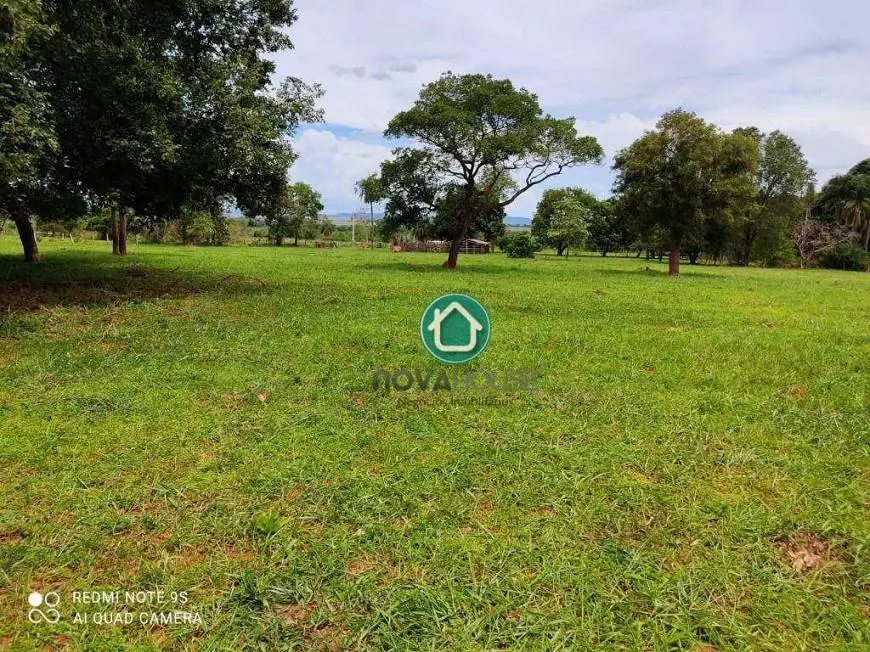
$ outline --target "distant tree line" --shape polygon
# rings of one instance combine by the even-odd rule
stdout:
[[[669,258],[669,273],[678,275],[681,256],[695,264],[701,258],[741,265],[816,264],[846,269],[864,269],[870,262],[870,159],[858,164],[846,174],[831,179],[817,195],[814,188],[815,175],[794,139],[778,131],[764,133],[755,127],[739,128],[727,134],[694,114],[679,109],[665,114],[654,128],[616,155],[613,167],[617,174],[613,197],[602,200],[580,188],[549,189],[543,195],[532,222],[531,233],[539,247],[549,247],[561,255],[570,247],[584,247],[605,255],[616,250]]]
[[[132,219],[149,232],[158,233],[173,219],[185,233],[211,219],[215,240],[220,241],[225,207],[231,201],[248,216],[262,215],[273,224],[276,242],[289,235],[299,214],[297,193],[289,188],[287,173],[296,156],[287,139],[299,122],[321,119],[315,103],[322,90],[292,77],[273,85],[275,66],[269,54],[292,46],[286,32],[297,16],[289,0],[182,2],[160,3],[141,0],[91,0],[87,2],[18,0],[0,6],[0,217],[14,220],[27,261],[39,259],[32,219],[66,224],[106,210],[114,254],[125,255],[128,226]]]
[[[505,208],[526,191],[576,165],[600,162],[604,153],[594,138],[577,135],[572,118],[558,120],[542,113],[536,95],[490,76],[446,74],[424,87],[414,107],[395,116],[384,135],[412,142],[395,149],[393,159],[383,162],[379,173],[357,182],[357,193],[367,204],[384,203],[384,217],[379,227],[386,238],[405,231],[418,238],[450,240],[452,246],[444,267],[455,268],[462,239],[472,235],[499,242],[511,256],[526,256],[543,247],[551,247],[559,254],[586,248],[605,254],[616,250],[669,259],[669,274],[678,275],[682,256],[693,264],[702,259],[741,264],[820,263],[848,268],[862,268],[870,242],[867,161],[827,183],[817,196],[814,189],[815,176],[796,141],[784,133],[747,127],[727,132],[680,108],[663,115],[654,128],[616,154],[613,166],[616,176],[612,197],[602,200],[581,188],[551,188],[543,194],[532,223],[531,236],[504,236]]]

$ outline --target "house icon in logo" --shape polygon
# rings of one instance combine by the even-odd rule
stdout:
[[[454,301],[442,310],[435,308],[432,321],[426,327],[428,331],[432,331],[434,336],[434,345],[439,351],[447,353],[461,353],[473,351],[477,345],[478,334],[484,327],[459,301]],[[442,338],[442,326],[445,320],[455,312],[466,321],[468,328],[468,338],[466,344],[444,344]]]

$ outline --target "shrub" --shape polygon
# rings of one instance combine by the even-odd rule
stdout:
[[[535,252],[541,250],[538,242],[527,233],[520,233],[507,236],[500,241],[500,246],[507,254],[508,258],[535,258]]]
[[[822,254],[820,258],[820,265],[825,268],[852,271],[863,271],[870,266],[870,256],[862,247],[849,243],[844,243]]]

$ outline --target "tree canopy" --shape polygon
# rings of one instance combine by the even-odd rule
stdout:
[[[851,231],[855,238],[866,250],[870,250],[870,159],[865,159],[857,164],[844,175],[835,176],[822,188],[815,205],[815,213],[823,220],[833,223],[837,223]]]
[[[608,224],[613,223],[611,207],[608,201],[600,200],[591,193],[582,188],[553,188],[545,191],[537,206],[531,225],[531,233],[542,246],[552,248],[556,250],[557,255],[562,255],[569,244],[562,239],[555,236],[551,228],[552,221],[555,209],[564,199],[572,199],[589,211],[586,219],[589,236],[593,236],[591,244],[597,249],[602,249],[606,251],[613,248],[606,233],[609,228]]]
[[[56,199],[72,193],[94,206],[110,206],[118,212],[116,253],[123,253],[124,219],[130,210],[136,211],[146,223],[181,215],[185,211],[219,212],[226,201],[233,200],[247,213],[261,212],[283,194],[288,170],[295,157],[287,137],[300,122],[321,119],[315,104],[322,91],[293,77],[273,86],[275,64],[269,54],[292,46],[286,31],[297,17],[291,1],[279,0],[155,3],[142,0],[96,0],[86,3],[51,0],[41,3],[24,0],[9,11],[19,45],[11,49],[4,39],[0,57],[11,61],[0,82],[21,80],[17,115],[39,116],[40,137],[32,131],[25,149],[33,161],[45,161],[36,174],[43,201],[28,198],[25,214],[48,208],[57,213],[58,203],[43,200],[49,190]],[[15,190],[26,186],[27,174],[19,156],[14,178],[4,175],[0,196],[8,213]],[[14,122],[0,106],[1,132]]]
[[[735,129],[735,133],[751,139],[757,150],[753,153],[757,160],[754,178],[755,187],[754,199],[734,226],[739,236],[735,239],[737,259],[743,264],[748,264],[753,257],[765,258],[773,254],[789,240],[794,223],[801,216],[800,201],[815,176],[800,148],[792,138],[778,131],[764,133],[754,127]]]
[[[388,225],[418,228],[438,215],[437,206],[446,202],[456,207],[448,213],[456,218],[450,225],[448,237],[452,241],[449,255],[444,267],[455,269],[461,243],[480,216],[496,214],[525,192],[570,167],[601,160],[604,153],[594,137],[577,135],[573,118],[558,119],[543,113],[536,96],[524,89],[516,89],[511,82],[483,75],[457,75],[449,72],[423,88],[414,106],[394,117],[384,134],[389,138],[415,140],[415,147],[397,147],[394,160],[384,164],[381,177],[387,200],[386,219]],[[516,184],[506,191],[508,177]]]
[[[707,219],[716,218],[732,219],[746,209],[754,197],[753,175],[757,167],[757,148],[750,137],[740,134],[725,134],[693,113],[678,109],[663,115],[656,127],[617,154],[613,167],[617,174],[614,190],[625,211],[634,218],[638,232],[647,233],[658,228],[665,246],[670,251],[669,274],[679,274],[680,248],[701,233]]]
[[[320,211],[324,209],[321,199],[321,195],[306,183],[298,182],[285,185],[280,200],[273,205],[265,216],[270,236],[276,245],[281,245],[285,237],[294,237],[294,244],[298,244],[298,238],[307,224],[317,224]]]

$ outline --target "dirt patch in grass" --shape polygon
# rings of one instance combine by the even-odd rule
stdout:
[[[792,541],[781,539],[776,541],[774,545],[780,552],[782,560],[787,563],[796,571],[800,572],[810,570],[819,566],[829,559],[831,554],[830,545],[818,536],[811,533],[801,532],[796,535]]]
[[[376,563],[370,558],[366,556],[363,556],[351,562],[348,567],[348,573],[355,576],[367,573],[373,569]]]
[[[801,399],[805,398],[808,394],[808,388],[803,385],[799,385],[794,387],[790,390],[791,396],[797,399]]]
[[[318,607],[317,602],[310,602],[305,604],[294,604],[278,605],[276,608],[277,615],[287,624],[291,626],[297,626],[302,625],[307,622],[312,614]]]
[[[13,530],[6,532],[0,532],[0,545],[15,545],[21,542],[25,535],[21,530]]]

